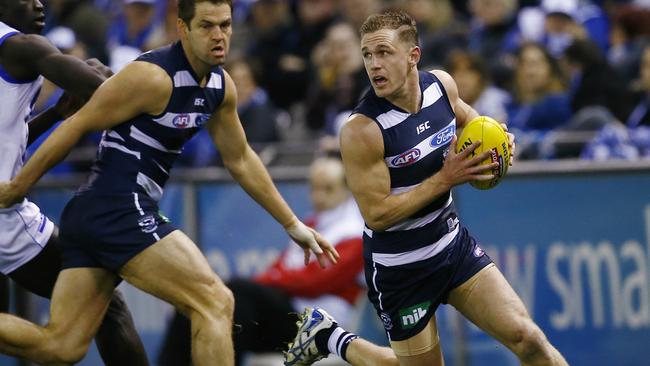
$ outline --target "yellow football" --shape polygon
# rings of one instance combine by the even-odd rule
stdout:
[[[490,157],[483,161],[482,165],[490,164],[497,161],[500,165],[492,171],[494,179],[483,181],[477,181],[469,182],[473,187],[484,190],[492,188],[496,186],[506,174],[510,163],[510,153],[508,143],[508,135],[499,123],[490,117],[484,116],[479,116],[470,121],[463,129],[458,139],[457,148],[457,152],[461,152],[475,141],[480,140],[482,144],[473,152],[472,156],[487,151],[491,152]]]

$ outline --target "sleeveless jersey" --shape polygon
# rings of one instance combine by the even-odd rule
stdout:
[[[406,112],[383,98],[377,97],[374,90],[370,89],[353,112],[369,117],[380,127],[384,143],[384,159],[390,173],[391,193],[399,194],[410,190],[441,169],[451,141],[456,129],[455,115],[443,86],[436,76],[429,72],[419,71],[419,83],[421,90],[421,107],[419,112],[413,114]],[[454,241],[458,233],[458,220],[449,190],[412,216],[383,231],[374,231],[366,227],[364,231],[364,250],[367,257],[371,255],[374,262],[386,266],[393,266],[407,264],[433,257]]]
[[[10,76],[0,64],[0,132],[0,157],[0,180],[8,181],[16,175],[23,165],[24,153],[26,149],[28,136],[28,127],[26,122],[29,117],[43,81],[43,77],[39,76],[33,80],[17,80]],[[0,46],[10,37],[21,33],[0,21]]]
[[[223,101],[225,90],[225,82],[222,68],[218,65],[212,69],[205,87],[201,87],[184,53],[180,41],[170,45],[145,53],[135,60],[153,63],[164,69],[173,81],[173,90],[166,109],[159,115],[142,114],[103,133],[96,160],[93,165],[89,182],[80,189],[80,193],[86,192],[109,193],[125,193],[136,192],[145,193],[157,202],[162,195],[164,186],[169,177],[169,172],[182,150],[183,144],[199,131]]]

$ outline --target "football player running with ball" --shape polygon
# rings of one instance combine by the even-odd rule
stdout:
[[[488,181],[495,177],[490,173],[499,163],[481,164],[491,152],[473,154],[481,142],[477,141],[457,154],[457,135],[468,122],[478,116],[475,110],[460,99],[455,81],[444,71],[421,72],[417,67],[421,52],[414,20],[402,11],[369,16],[361,28],[361,51],[372,87],[359,103],[341,132],[341,148],[348,183],[365,219],[364,242],[365,274],[370,299],[383,323],[391,348],[376,346],[343,329],[322,309],[305,309],[296,337],[285,356],[285,365],[308,365],[330,353],[336,354],[353,365],[444,365],[434,313],[441,303],[449,303],[468,319],[510,349],[524,365],[566,365],[564,358],[549,342],[538,326],[533,322],[521,300],[489,257],[459,221],[450,192],[452,187],[473,181]],[[509,133],[510,151],[514,150],[514,137]]]

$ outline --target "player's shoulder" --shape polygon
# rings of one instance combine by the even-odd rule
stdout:
[[[383,141],[381,131],[378,126],[372,118],[366,115],[359,113],[353,113],[348,119],[341,129],[340,135],[342,144],[347,143],[353,144],[360,143],[370,143]]]
[[[129,78],[145,83],[149,85],[154,84],[166,84],[171,83],[171,78],[164,68],[157,64],[137,60],[128,64],[118,73]]]
[[[443,70],[437,69],[432,69],[434,70],[429,70],[428,72],[436,77],[440,82],[445,89],[453,88],[455,89],[456,88],[456,84],[452,76],[447,72]]]
[[[14,33],[7,37],[0,43],[0,51],[6,56],[7,54],[12,55],[18,52],[23,53],[27,52],[32,56],[36,55],[45,51],[56,51],[55,47],[50,42],[47,38],[38,34],[34,34]]]

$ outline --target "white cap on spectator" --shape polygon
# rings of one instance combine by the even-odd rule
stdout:
[[[125,66],[129,63],[137,58],[142,52],[142,51],[136,48],[128,46],[117,46],[111,50],[109,55],[110,61],[110,67],[113,72],[117,73]]]
[[[55,46],[61,50],[69,50],[73,48],[76,44],[76,36],[73,30],[67,27],[61,26],[57,26],[49,31],[46,36],[51,43]]]
[[[578,9],[578,0],[543,0],[541,4],[542,9],[548,14],[563,14],[573,18],[576,14]]]

